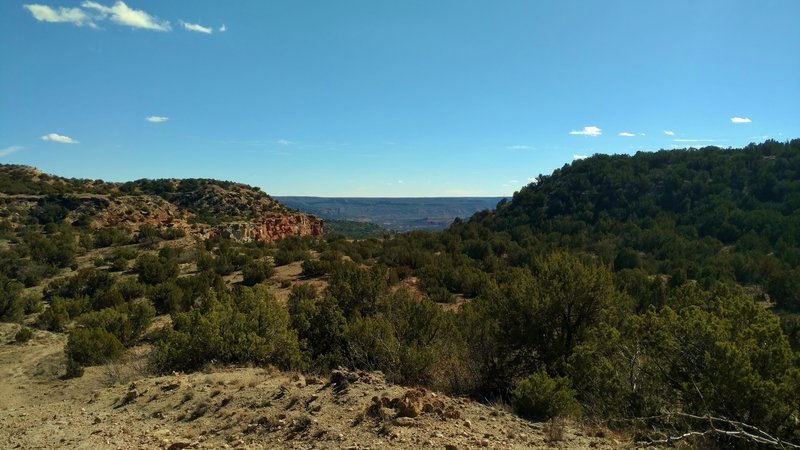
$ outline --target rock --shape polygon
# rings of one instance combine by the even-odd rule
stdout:
[[[486,438],[484,438],[480,440],[479,445],[482,447],[488,447],[489,443],[489,440]]]
[[[450,405],[442,412],[442,416],[446,418],[453,419],[458,419],[462,416],[461,415],[460,411],[454,407],[455,406]]]
[[[181,381],[175,380],[161,387],[162,392],[163,391],[169,391],[178,389],[181,385]]]
[[[241,242],[273,242],[291,236],[304,236],[321,237],[324,233],[324,221],[313,216],[301,213],[272,214],[260,217],[252,221],[228,222],[215,227],[215,234]]]
[[[194,446],[194,443],[190,441],[186,440],[179,440],[170,444],[167,448],[169,450],[178,450]]]
[[[472,426],[471,420],[467,419],[465,421],[464,419],[464,424],[467,428],[471,428]]]
[[[453,444],[446,444],[445,446],[445,450],[458,450],[458,446]]]
[[[407,427],[416,425],[416,421],[413,419],[414,418],[401,416],[396,418],[392,421],[393,425]]]
[[[139,395],[138,391],[135,389],[130,389],[123,398],[122,400],[122,404],[125,405],[130,403],[134,401]]]

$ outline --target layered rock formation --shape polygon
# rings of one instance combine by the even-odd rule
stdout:
[[[291,213],[280,215],[267,216],[251,221],[241,221],[224,223],[216,227],[216,232],[221,236],[242,242],[273,242],[291,236],[303,237],[304,236],[321,237],[324,232],[324,221],[315,217],[300,213]]]

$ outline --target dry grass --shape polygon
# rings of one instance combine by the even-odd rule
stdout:
[[[544,428],[546,442],[553,443],[560,442],[564,440],[564,436],[565,430],[567,423],[566,419],[562,417],[555,417],[547,422]]]

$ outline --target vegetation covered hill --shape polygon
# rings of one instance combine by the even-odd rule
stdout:
[[[639,153],[635,155],[599,155],[573,163],[539,179],[516,194],[511,201],[500,205],[497,211],[480,214],[471,221],[480,227],[508,234],[514,242],[524,242],[536,246],[590,251],[617,270],[643,268],[649,273],[665,274],[679,281],[694,279],[708,283],[713,280],[765,285],[800,265],[800,139],[784,144],[772,141],[738,150],[711,148]],[[784,308],[800,308],[800,304],[786,292],[775,290],[774,297]]]
[[[193,235],[184,237],[162,235],[145,226],[132,231],[110,223],[98,229],[37,203],[7,209],[2,222],[0,317],[57,333],[67,333],[65,374],[80,377],[84,368],[118,360],[136,349],[146,353],[150,373],[194,372],[218,363],[268,365],[322,375],[340,367],[383,372],[389,382],[419,386],[480,400],[511,404],[518,414],[534,422],[568,417],[621,429],[643,444],[666,444],[679,440],[710,448],[800,445],[800,322],[797,318],[798,266],[798,176],[800,140],[783,143],[771,141],[741,149],[712,148],[594,157],[567,166],[521,190],[509,201],[440,232],[411,232],[352,242],[335,233],[322,239],[291,237],[272,243]],[[154,188],[147,182],[135,189],[173,205],[176,188]],[[23,328],[14,338],[24,343],[32,335]],[[400,412],[383,411],[391,418],[404,417]],[[298,273],[287,278],[288,266]]]

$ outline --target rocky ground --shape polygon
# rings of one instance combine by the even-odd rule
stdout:
[[[145,347],[133,348],[123,361],[106,366],[87,368],[83,378],[63,380],[65,335],[36,331],[33,339],[23,344],[11,343],[18,325],[0,323],[0,448],[157,449],[204,448],[373,449],[392,448],[435,448],[454,449],[481,448],[509,449],[524,448],[621,448],[627,445],[624,439],[604,429],[581,426],[569,422],[532,423],[519,418],[499,407],[488,406],[467,399],[447,397],[424,389],[389,384],[380,373],[336,371],[324,377],[279,372],[269,368],[209,368],[201,373],[148,376]]]

